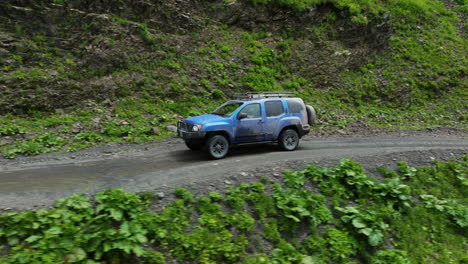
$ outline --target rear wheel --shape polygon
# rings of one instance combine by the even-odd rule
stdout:
[[[280,147],[282,150],[291,151],[295,150],[298,147],[299,143],[299,136],[297,132],[295,130],[291,129],[286,129],[280,134],[279,139],[279,143]]]
[[[198,143],[188,142],[186,141],[185,143],[186,145],[190,150],[197,151],[202,149],[202,144]]]
[[[205,148],[210,157],[214,159],[220,159],[224,158],[227,154],[229,150],[229,143],[225,136],[219,135],[215,135],[213,136],[212,136],[206,141]]]

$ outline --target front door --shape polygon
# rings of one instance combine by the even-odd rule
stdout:
[[[239,112],[237,120],[236,133],[236,143],[245,143],[262,141],[264,140],[263,129],[263,120],[262,116],[261,107],[259,103],[253,103],[247,105]],[[247,117],[240,119],[238,118],[244,113]]]

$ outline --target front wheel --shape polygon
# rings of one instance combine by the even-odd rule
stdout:
[[[229,143],[225,136],[219,135],[214,135],[208,139],[206,143],[205,148],[210,157],[214,159],[220,159],[224,158],[227,154],[229,150]]]
[[[295,150],[298,147],[299,143],[299,136],[297,132],[295,130],[291,129],[286,129],[280,134],[279,139],[279,143],[280,147],[282,150],[291,151]]]

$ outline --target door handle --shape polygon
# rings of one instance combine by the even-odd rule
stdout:
[[[258,121],[259,125],[260,123],[264,123],[264,121],[260,120]]]

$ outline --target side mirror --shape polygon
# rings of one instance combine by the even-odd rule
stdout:
[[[238,119],[240,120],[248,117],[247,113],[241,113],[238,115]]]

